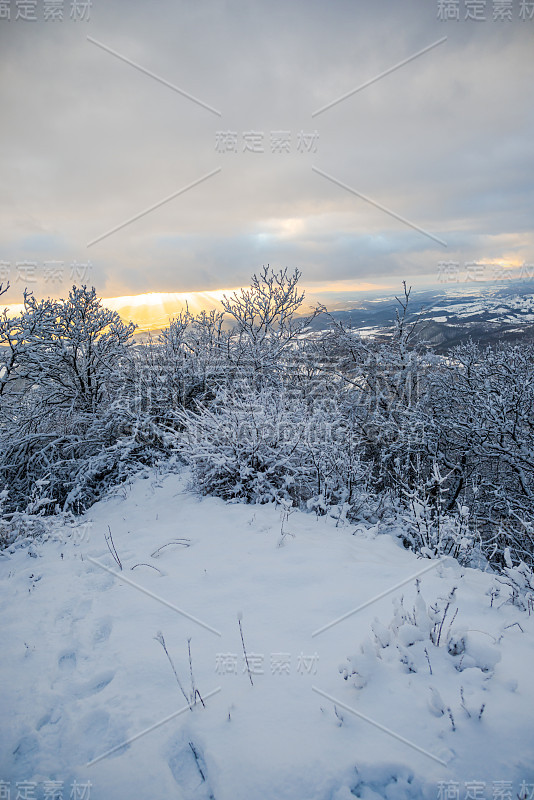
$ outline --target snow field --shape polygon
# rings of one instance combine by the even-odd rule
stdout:
[[[296,512],[289,515],[281,541],[281,512],[274,506],[245,506],[196,496],[188,489],[188,474],[161,476],[154,469],[87,512],[88,534],[80,542],[68,528],[55,531],[57,540],[14,547],[0,559],[3,721],[0,733],[0,781],[34,781],[38,798],[46,780],[90,782],[92,800],[136,797],[232,800],[330,800],[437,797],[439,782],[482,780],[489,800],[494,782],[510,781],[516,796],[523,781],[533,783],[533,618],[505,602],[506,590],[491,598],[496,577],[446,561],[421,574],[419,595],[414,580],[314,636],[318,630],[430,565],[378,530],[337,526],[334,519]],[[186,695],[191,691],[188,645],[190,641],[194,686],[206,700],[189,709],[157,635],[160,631]],[[120,572],[104,541],[109,526],[123,569],[120,574],[146,591],[128,585],[105,569]],[[429,638],[455,586],[438,648]],[[252,686],[243,657],[239,617],[252,674]],[[173,718],[125,745],[128,740],[176,713]],[[380,730],[353,710],[392,732]]]

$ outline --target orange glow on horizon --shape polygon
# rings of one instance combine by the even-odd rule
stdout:
[[[230,296],[235,292],[239,292],[241,287],[237,288],[176,293],[160,292],[153,292],[102,298],[102,305],[118,313],[125,322],[133,321],[137,326],[138,332],[146,332],[160,329],[169,324],[170,320],[188,307],[191,314],[197,314],[203,310],[222,310],[221,301],[224,295]],[[300,287],[305,291],[305,308],[311,303],[327,299],[321,296],[331,293],[338,292],[380,291],[392,289],[391,287],[349,279],[327,282],[311,282]],[[23,304],[7,305],[8,314],[16,315],[24,309]]]
[[[222,310],[221,302],[224,295],[229,297],[235,292],[239,292],[241,287],[237,288],[179,293],[149,293],[103,299],[103,304],[119,313],[122,319],[135,322],[140,332],[158,329],[167,325],[172,318],[188,307],[191,314],[197,314],[201,311]],[[350,280],[327,283],[307,284],[302,287],[306,294],[305,301],[318,302],[323,295],[335,292],[382,291],[392,287]]]

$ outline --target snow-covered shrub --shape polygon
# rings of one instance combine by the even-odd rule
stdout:
[[[275,499],[279,494],[288,495],[295,478],[291,463],[279,464],[279,451],[281,442],[287,429],[291,438],[295,430],[291,412],[283,397],[270,393],[256,397],[246,389],[237,393],[222,389],[213,405],[209,408],[199,406],[196,412],[179,411],[178,418],[184,429],[178,439],[178,451],[191,466],[198,491],[203,494],[215,494],[226,499],[240,498],[248,502],[265,502]]]
[[[56,528],[60,519],[60,525],[73,525],[73,518],[71,514],[63,514],[52,517],[45,517],[27,512],[14,512],[3,515],[0,519],[0,550],[13,547],[27,547],[35,541],[41,541],[57,538]]]
[[[134,325],[124,325],[117,314],[103,307],[94,289],[74,287],[65,300],[37,300],[26,291],[24,309],[17,317],[10,318],[5,311],[0,321],[4,381],[0,388],[0,480],[9,490],[2,506],[11,531],[11,515],[24,512],[32,518],[67,510],[83,511],[105,491],[141,467],[172,451],[172,443],[146,413],[132,412],[121,401],[121,388],[130,358]]]
[[[117,313],[103,307],[94,288],[74,286],[66,299],[56,301],[49,299],[38,302],[31,293],[25,293],[23,317],[33,324],[26,323],[25,341],[27,346],[22,361],[23,374],[31,382],[43,410],[59,407],[71,414],[77,412],[94,413],[113,397],[114,388],[119,383],[119,372],[131,346],[135,325],[123,323]]]
[[[498,583],[507,587],[509,591],[508,601],[522,609],[528,611],[529,614],[534,611],[534,570],[522,561],[514,566],[510,553],[510,549],[506,548],[504,552],[504,560],[506,565],[502,571],[502,576],[495,578]]]
[[[417,322],[408,324],[408,308],[410,292],[404,285],[404,297],[398,299],[400,309],[397,313],[393,332],[389,338],[363,339],[358,332],[344,326],[342,322],[332,319],[331,331],[325,336],[324,346],[329,351],[347,414],[353,418],[360,431],[360,455],[371,468],[376,491],[391,490],[400,496],[402,487],[411,489],[424,471],[432,467],[426,461],[424,404],[429,371],[432,363],[427,353],[416,343]],[[399,473],[403,479],[399,484]]]
[[[175,446],[193,467],[200,492],[257,502],[285,498],[320,514],[335,511],[341,519],[381,519],[383,508],[396,509],[404,528],[404,543],[426,556],[449,554],[467,563],[476,543],[480,557],[498,568],[507,567],[503,554],[508,547],[515,561],[534,566],[534,347],[504,345],[484,350],[471,343],[455,349],[447,359],[434,356],[419,343],[418,324],[409,313],[410,290],[405,287],[391,335],[368,340],[331,317],[331,331],[320,334],[307,327],[322,308],[302,317],[303,292],[298,289],[300,273],[266,268],[252,278],[251,286],[222,299],[224,311],[192,315],[186,307],[155,340],[134,345],[132,325],[125,325],[116,313],[104,308],[94,289],[74,287],[66,299],[38,301],[26,291],[22,314],[0,314],[0,485],[10,489],[3,512],[53,513],[57,508],[85,508],[107,488],[153,460],[174,455]]]
[[[11,510],[20,510],[30,503],[32,512],[53,504],[54,497],[50,493],[51,474],[59,457],[73,466],[75,451],[94,417],[109,405],[116,379],[134,329],[123,324],[118,315],[103,308],[94,290],[74,287],[65,301],[44,300],[39,302],[27,291],[24,296],[24,309],[16,318],[9,318],[5,312],[0,329],[7,379],[3,382],[0,403],[0,473],[2,481],[8,485]]]
[[[5,464],[2,469],[8,479],[10,490],[5,512],[22,511],[41,515],[70,510],[80,514],[105,492],[145,466],[153,464],[164,456],[171,456],[173,443],[166,440],[164,434],[147,418],[126,419],[123,414],[111,409],[108,413],[82,421],[79,417],[61,434],[55,431],[41,431],[25,438],[24,442],[16,441],[10,446],[4,442],[3,456],[16,464],[22,460],[25,468],[11,471]]]
[[[301,336],[311,321],[324,309],[317,307],[306,317],[298,315],[304,300],[304,292],[299,291],[298,284],[301,274],[297,268],[290,276],[286,268],[276,272],[267,265],[263,267],[259,275],[253,274],[250,288],[234,292],[230,297],[224,296],[222,302],[224,310],[234,324],[230,336],[228,353],[230,362],[247,373],[257,387],[280,375],[291,356]]]
[[[428,552],[449,552],[464,558],[475,533],[482,554],[492,565],[502,568],[504,548],[510,547],[516,559],[534,566],[534,380],[534,347],[504,344],[484,350],[472,342],[456,347],[446,359],[434,356],[418,344],[417,322],[407,313],[410,293],[405,287],[392,336],[365,340],[336,319],[323,343],[334,358],[337,374],[345,383],[344,398],[361,425],[361,459],[370,465],[376,491],[389,490],[408,507],[411,546]],[[444,478],[434,487],[436,466]],[[464,509],[469,509],[469,533]]]
[[[449,511],[462,495],[478,525],[485,555],[492,564],[502,568],[504,549],[509,545],[517,558],[534,565],[534,380],[534,348],[530,344],[518,345],[503,344],[493,348],[481,348],[472,341],[454,349],[448,358],[435,365],[431,378],[426,412],[428,420],[428,447],[450,475],[448,483]]]
[[[106,492],[119,485],[146,466],[154,465],[163,457],[169,458],[172,453],[172,446],[166,442],[165,435],[147,418],[138,418],[121,429],[117,424],[116,414],[112,414],[88,431],[88,438],[102,430],[107,431],[107,441],[96,448],[89,449],[72,466],[62,483],[62,509],[80,513],[90,506]]]
[[[264,387],[256,393],[247,382],[238,387],[221,390],[215,402],[207,408],[199,406],[196,413],[183,411],[178,415],[184,429],[178,440],[177,450],[192,467],[195,477],[195,484],[202,493],[213,493],[228,499],[242,499],[248,502],[265,502],[287,498],[299,505],[310,503],[315,508],[328,507],[335,503],[350,502],[364,478],[364,470],[351,440],[351,433],[342,422],[338,426],[328,420],[321,407],[310,407],[308,403],[274,387]]]
[[[213,310],[209,312],[201,311],[197,316],[191,315],[187,309],[170,322],[169,326],[162,331],[156,343],[148,349],[147,367],[151,372],[151,412],[156,419],[158,414],[163,414],[168,420],[172,414],[172,409],[178,406],[190,408],[198,401],[206,402],[214,397],[219,385],[230,380],[231,374],[228,356],[228,334],[223,328],[223,313]]]
[[[432,476],[421,484],[417,489],[409,491],[405,489],[403,498],[405,509],[400,516],[402,524],[402,533],[405,543],[417,552],[428,558],[451,555],[462,563],[468,563],[472,554],[475,543],[475,537],[469,526],[469,508],[458,502],[455,513],[447,513],[444,509],[444,491],[443,486],[448,477],[440,474],[437,464],[435,462]]]
[[[248,502],[269,502],[281,497],[295,499],[302,491],[302,484],[311,481],[312,465],[303,459],[305,444],[305,420],[302,415],[302,407],[296,407],[289,397],[266,388],[256,395],[247,385],[236,391],[222,390],[211,408],[199,407],[196,413],[184,411],[178,417],[185,428],[178,442],[178,451],[192,467],[196,485],[201,493],[212,493],[228,499],[243,499]]]
[[[483,632],[455,626],[458,610],[455,600],[456,586],[446,596],[440,597],[432,604],[427,604],[422,595],[417,581],[417,595],[411,609],[406,606],[403,599],[394,601],[394,616],[387,627],[376,618],[372,626],[372,635],[365,639],[357,652],[340,665],[339,670],[345,681],[358,690],[382,692],[385,685],[398,684],[399,674],[404,677],[400,685],[410,704],[425,706],[432,716],[442,719],[443,730],[455,731],[461,720],[477,723],[481,718],[485,708],[487,683],[501,657],[499,641]]]

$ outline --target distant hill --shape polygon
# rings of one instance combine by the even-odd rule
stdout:
[[[534,340],[534,280],[508,282],[504,284],[474,284],[411,292],[409,321],[421,320],[420,336],[440,353],[470,338],[482,344],[494,344],[500,341],[517,342]],[[394,295],[359,301],[358,308],[330,311],[330,316],[357,330],[364,336],[388,335],[394,323],[396,311],[399,307]],[[311,330],[319,331],[328,328],[329,323],[327,315],[320,315],[310,326]]]

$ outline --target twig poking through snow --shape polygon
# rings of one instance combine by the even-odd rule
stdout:
[[[189,664],[190,669],[191,691],[191,695],[192,699],[195,699],[195,693],[196,695],[194,680],[193,670],[192,666],[191,645],[191,638],[188,638],[187,642],[188,646]]]
[[[109,524],[108,526],[109,536],[105,534],[105,540],[109,550],[116,563],[118,564],[120,570],[122,571],[123,567],[114,544],[111,531]]]
[[[195,687],[193,670],[192,666],[191,643],[191,638],[188,639],[188,650],[190,671],[191,687],[191,703],[196,704],[197,695],[205,709],[205,704],[199,690]]]
[[[450,636],[451,630],[459,610],[458,607],[457,607],[448,627],[447,633],[446,636],[446,640],[447,642]]]
[[[166,654],[175,676],[176,680],[183,695],[191,711],[192,709],[191,700],[187,695],[181,683],[176,670],[173,662],[168,652],[164,638],[162,633],[158,632],[154,638],[161,644]]]
[[[248,675],[252,686],[254,685],[253,682],[247,654],[244,639],[242,628],[241,619],[241,614],[238,614],[238,620],[241,637],[242,645],[246,664],[247,668]]]
[[[204,771],[206,767],[204,762],[192,741],[190,741],[189,744],[195,760],[196,765],[203,782],[205,783],[207,779]],[[213,793],[210,790],[209,795],[209,800],[215,800]],[[201,763],[201,759],[204,766],[204,770],[202,768]]]
[[[173,545],[177,545],[185,547],[190,547],[190,539],[177,539],[167,543],[156,549],[151,555],[151,557],[156,558],[159,556],[160,551],[169,546]]]
[[[467,708],[466,703],[465,705],[464,688],[462,685],[460,689],[461,702],[461,706],[465,712],[468,718],[471,718],[471,714]]]
[[[451,708],[449,707],[448,706],[447,710],[449,718],[450,718],[452,729],[453,732],[456,731],[456,728],[454,719]]]
[[[427,648],[425,646],[424,650],[427,660],[429,668],[430,675],[432,675],[433,674],[430,660]]]
[[[509,625],[505,626],[505,629],[512,628],[510,627],[518,626],[522,633],[524,633],[524,630],[520,624],[517,621]]]
[[[192,752],[195,759],[196,765],[197,767],[203,782],[205,782],[206,778],[200,765],[200,761],[198,753],[193,743],[190,740],[189,745],[190,747]]]
[[[161,570],[160,570],[156,567],[145,562],[141,562],[139,563],[134,565],[129,569],[133,570],[137,567],[141,566],[145,566],[153,569],[157,571],[161,574],[162,574]]]

